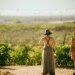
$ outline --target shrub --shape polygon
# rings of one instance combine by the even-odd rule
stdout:
[[[69,54],[70,46],[66,45],[62,46],[64,45],[59,45],[61,46],[57,46],[55,50],[56,56],[56,62],[59,68],[60,67],[66,67],[70,68],[73,67],[73,62],[69,56]]]
[[[26,45],[22,46],[15,46],[11,52],[10,54],[11,58],[11,64],[16,65],[36,65],[41,64],[41,52],[38,50],[41,50],[35,47],[31,47]]]
[[[0,44],[0,63],[1,67],[3,65],[13,65],[11,64],[16,65],[40,65],[41,63],[41,54],[42,56],[41,52],[42,53],[39,47],[36,47],[32,46],[34,47],[27,45],[23,45],[13,46],[9,46],[9,44]],[[56,63],[58,67],[68,67],[69,68],[73,67],[73,62],[69,56],[69,54],[70,46],[66,45],[60,45],[55,48],[56,58]]]
[[[31,49],[30,47],[25,45],[26,46],[18,46],[14,47],[12,52],[11,53],[11,58],[12,64],[17,65],[15,64],[22,65],[27,65],[28,63],[29,56],[28,53]]]
[[[41,50],[37,47],[32,47],[28,45],[22,45],[14,46],[10,46],[7,44],[0,44],[0,63],[1,67],[3,65],[37,65],[41,64],[41,51],[40,53]]]
[[[1,66],[6,65],[8,64],[10,56],[9,54],[10,48],[8,44],[0,44],[0,64]]]
[[[29,65],[40,65],[41,63],[41,50],[37,47],[33,47],[32,51],[29,51]]]

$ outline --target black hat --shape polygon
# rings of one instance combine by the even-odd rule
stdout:
[[[49,35],[53,33],[48,29],[47,29],[44,35]]]

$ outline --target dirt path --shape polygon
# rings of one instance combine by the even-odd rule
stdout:
[[[16,75],[41,75],[42,69],[42,67],[40,66],[4,66],[6,67],[1,67],[0,70],[1,72],[1,69],[4,73],[4,71],[8,71]],[[59,68],[61,69],[57,68],[56,69],[55,71],[56,75],[73,75],[73,72],[75,72],[73,69],[65,69]]]

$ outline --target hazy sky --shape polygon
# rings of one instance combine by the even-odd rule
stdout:
[[[70,15],[75,14],[75,0],[0,0],[0,14],[3,15],[15,15],[19,16],[20,15],[25,16],[23,15],[27,16],[25,15],[29,16],[32,15],[30,16],[35,15]]]

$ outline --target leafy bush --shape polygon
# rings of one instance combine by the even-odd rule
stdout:
[[[22,65],[27,65],[29,60],[28,61],[29,57],[28,52],[32,50],[31,49],[29,46],[17,46],[13,48],[13,52],[12,50],[10,57],[11,55],[11,58],[12,64],[17,65],[15,64]]]
[[[9,61],[10,57],[9,53],[10,49],[9,45],[5,44],[0,44],[0,65],[7,65],[7,64]]]
[[[34,47],[33,45],[33,47],[28,45],[24,45],[12,46],[8,44],[0,44],[0,63],[1,67],[3,65],[40,65],[41,63],[41,54],[42,56],[41,52],[42,53],[39,47]],[[60,45],[55,48],[56,58],[56,63],[58,67],[66,67],[70,68],[73,67],[73,62],[69,56],[69,54],[70,46],[66,45],[62,46],[64,45]]]
[[[40,61],[41,55],[41,54],[37,48],[35,48],[28,46],[24,45],[26,46],[17,46],[13,48],[13,50],[10,55],[11,57],[11,61],[13,62],[10,62],[14,65],[17,65],[15,64],[20,65],[33,65],[40,64],[41,60]]]
[[[7,44],[0,44],[0,63],[1,67],[3,65],[34,65],[41,64],[41,54],[40,49],[36,47],[32,47],[27,45],[22,45],[14,46],[10,46]]]
[[[57,46],[55,50],[56,56],[56,62],[59,68],[60,67],[69,67],[69,68],[73,67],[73,62],[69,56],[69,54],[70,46],[66,45],[62,46],[64,45],[59,45],[61,46]]]
[[[37,47],[33,47],[32,51],[29,51],[29,65],[40,65],[41,63],[41,50]]]

